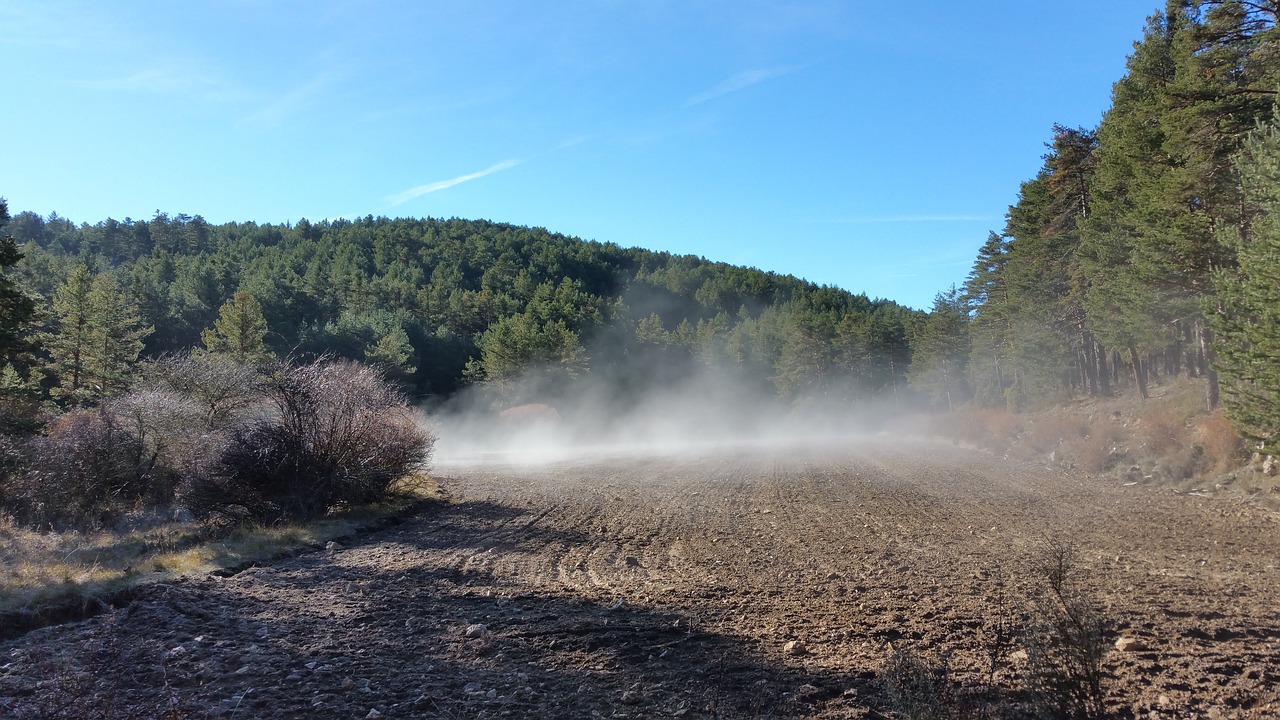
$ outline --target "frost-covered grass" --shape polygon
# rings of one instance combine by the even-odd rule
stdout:
[[[21,528],[7,518],[0,517],[0,614],[24,610],[38,612],[43,604],[79,598],[106,599],[137,584],[203,575],[220,570],[265,561],[352,534],[381,520],[404,513],[419,502],[441,498],[440,487],[425,475],[418,475],[401,482],[389,501],[373,506],[350,508],[311,522],[295,524],[229,526],[200,522],[171,522],[156,514],[130,517],[126,529],[113,532],[77,532],[43,533]]]

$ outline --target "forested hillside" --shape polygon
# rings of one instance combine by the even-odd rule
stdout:
[[[1151,17],[1113,92],[1112,104],[1097,129],[1055,127],[1039,174],[1023,183],[1003,229],[984,243],[962,291],[939,297],[929,326],[946,330],[931,342],[936,356],[953,367],[946,385],[951,396],[1015,410],[1048,406],[1073,398],[1131,392],[1147,398],[1149,382],[1182,374],[1204,381],[1207,408],[1222,402],[1248,438],[1274,444],[1280,424],[1279,270],[1280,266],[1280,142],[1275,101],[1280,83],[1280,38],[1276,30],[1278,3],[1176,0]]]
[[[214,350],[240,325],[254,327],[264,353],[302,356],[325,353],[384,365],[414,396],[446,395],[469,383],[484,382],[507,402],[531,401],[523,375],[537,372],[539,392],[571,391],[575,381],[592,376],[617,380],[620,393],[643,392],[644,382],[665,382],[707,369],[790,401],[871,399],[905,391],[910,332],[922,315],[896,304],[759,270],[569,238],[542,230],[481,221],[368,218],[287,225],[209,224],[198,216],[157,214],[148,221],[108,220],[90,224],[23,212],[7,227],[23,256],[14,276],[43,300],[43,342],[38,354],[54,396],[76,394],[82,402],[118,391],[116,382],[82,384],[66,365],[79,351],[73,336],[82,315],[87,326],[103,326],[107,306],[123,308],[130,317],[114,333],[135,332],[137,358],[199,348]],[[95,311],[87,298],[94,291],[116,297]],[[85,299],[82,311],[69,305],[72,296]]]
[[[195,349],[246,361],[327,354],[379,364],[414,398],[442,398],[479,384],[499,406],[570,395],[587,379],[602,380],[623,401],[702,372],[798,406],[890,399],[903,407],[1037,409],[1080,398],[1130,393],[1146,399],[1150,384],[1185,375],[1204,383],[1206,409],[1223,405],[1244,435],[1263,444],[1276,442],[1280,401],[1280,276],[1280,133],[1276,101],[1280,78],[1277,2],[1172,0],[1149,20],[1098,128],[1053,127],[1040,172],[1022,184],[1004,227],[986,240],[964,285],[939,294],[929,314],[788,276],[485,221],[374,218],[288,224],[208,223],[198,216],[157,214],[149,220],[109,219],[89,224],[21,211],[7,225],[4,389],[10,427],[52,402],[62,408],[94,403],[127,389],[136,360]]]

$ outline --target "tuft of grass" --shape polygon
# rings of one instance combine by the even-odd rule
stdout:
[[[167,522],[124,532],[77,532],[41,533],[22,528],[10,518],[0,516],[0,617],[16,614],[40,615],[42,607],[57,603],[109,599],[140,584],[203,575],[278,558],[306,548],[318,547],[335,538],[347,537],[387,519],[404,514],[421,503],[443,498],[441,488],[424,472],[398,481],[389,500],[374,505],[346,508],[311,522],[273,525],[220,525],[196,522]]]

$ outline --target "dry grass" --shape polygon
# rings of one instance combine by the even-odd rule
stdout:
[[[1199,444],[1203,447],[1205,460],[1208,469],[1217,471],[1240,465],[1246,461],[1249,456],[1245,441],[1237,434],[1232,422],[1219,410],[1206,417],[1197,429],[1196,435]]]
[[[1182,378],[1155,389],[1151,400],[1142,401],[1131,395],[1084,399],[1070,405],[1019,415],[1000,409],[964,409],[930,418],[931,434],[959,444],[978,447],[1023,460],[1058,463],[1093,473],[1111,473],[1133,480],[1132,466],[1141,471],[1136,477],[1195,488],[1234,486],[1231,491],[1242,493],[1252,502],[1280,504],[1280,483],[1236,483],[1236,476],[1261,476],[1260,468],[1247,466],[1249,451],[1223,413],[1204,411],[1204,382]]]
[[[399,481],[393,499],[377,505],[346,509],[309,523],[256,526],[219,527],[200,523],[157,522],[138,519],[138,529],[125,532],[81,532],[39,533],[21,528],[7,518],[0,518],[0,614],[38,610],[41,605],[66,599],[109,597],[137,584],[200,575],[287,555],[302,548],[319,546],[331,539],[348,536],[383,519],[401,514],[417,503],[442,497],[439,486],[423,474]]]
[[[962,444],[985,448],[1000,452],[1006,451],[1017,443],[1019,436],[1027,426],[1027,417],[996,409],[973,409],[958,411],[934,417],[931,425],[933,432]]]
[[[1090,435],[1090,425],[1088,419],[1079,415],[1065,414],[1043,416],[1032,425],[1024,441],[1024,446],[1037,454],[1047,453],[1055,450],[1064,444],[1071,444]]]
[[[1165,413],[1158,407],[1144,413],[1137,424],[1137,436],[1146,454],[1157,457],[1167,456],[1190,444],[1190,430],[1183,418]]]

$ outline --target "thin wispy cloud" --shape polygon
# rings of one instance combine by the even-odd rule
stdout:
[[[387,197],[386,201],[390,206],[395,206],[424,195],[440,191],[451,187],[487,176],[520,165],[522,160],[510,159],[498,163],[482,170],[448,179],[433,182],[413,187],[399,193]]]
[[[227,102],[245,100],[250,95],[246,91],[208,72],[192,69],[187,70],[181,69],[174,63],[163,67],[154,67],[143,69],[128,75],[105,78],[88,82],[87,86],[94,89],[112,92],[128,92],[152,94],[171,95],[211,102]]]
[[[870,224],[921,223],[972,222],[989,222],[995,219],[989,216],[969,215],[899,215],[895,216],[874,216],[837,218],[821,221],[834,224]]]
[[[736,74],[708,90],[693,96],[685,101],[684,106],[688,107],[700,104],[744,89],[752,86],[797,71],[801,66],[780,66],[771,68],[756,69]]]
[[[113,26],[105,15],[98,12],[91,6],[71,8],[41,0],[34,2],[23,0],[10,0],[0,5],[0,45],[10,44],[31,47],[51,47],[79,50],[118,46],[123,44]]]
[[[310,104],[331,82],[331,76],[325,72],[308,81],[293,88],[243,120],[241,124],[268,126],[278,125]]]

